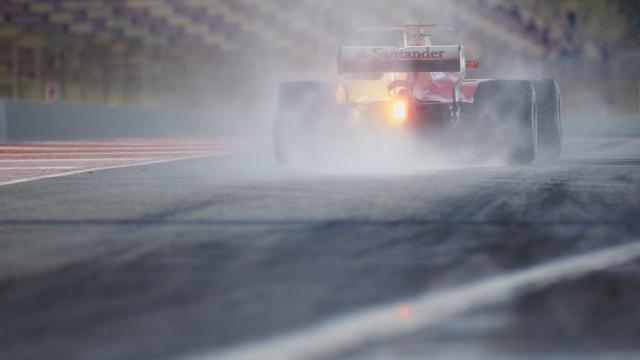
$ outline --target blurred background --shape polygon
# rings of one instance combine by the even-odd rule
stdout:
[[[271,109],[277,82],[289,79],[335,76],[335,50],[353,29],[362,26],[396,25],[415,20],[433,21],[456,30],[470,57],[480,59],[481,69],[471,72],[469,77],[557,77],[564,92],[565,114],[570,118],[586,114],[612,118],[637,118],[640,106],[640,36],[640,0],[474,0],[454,1],[432,0],[30,0],[0,0],[0,97],[49,102],[78,102],[170,108],[213,109],[227,108],[242,109],[247,117],[258,117]]]

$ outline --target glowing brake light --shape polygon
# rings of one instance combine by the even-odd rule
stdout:
[[[409,107],[408,103],[406,99],[397,98],[392,100],[390,104],[390,108],[388,112],[388,119],[391,124],[396,125],[401,125],[406,122],[408,117]]]
[[[466,63],[466,68],[475,69],[479,68],[479,61],[477,60],[467,60]]]

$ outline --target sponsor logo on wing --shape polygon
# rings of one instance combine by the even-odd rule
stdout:
[[[392,60],[425,60],[444,59],[446,51],[442,50],[435,50],[428,48],[394,50],[390,50],[383,48],[373,48],[372,53],[373,57],[377,59]]]

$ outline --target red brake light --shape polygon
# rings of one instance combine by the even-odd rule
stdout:
[[[467,60],[466,63],[466,68],[475,69],[479,68],[479,61],[477,60]]]
[[[392,99],[388,106],[387,113],[387,119],[392,125],[399,126],[405,123],[408,119],[409,107],[408,101],[405,99],[400,97]]]

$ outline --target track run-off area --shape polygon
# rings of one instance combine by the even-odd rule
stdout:
[[[289,169],[277,165],[270,150],[244,146],[242,141],[139,140],[5,144],[0,147],[0,304],[0,359],[32,359],[48,353],[64,359],[391,359],[504,359],[521,358],[638,359],[640,352],[640,139],[636,137],[569,137],[559,161],[521,166],[431,166],[389,171],[358,171],[357,164],[349,171]]]
[[[4,143],[0,144],[0,185],[6,185],[43,178],[68,175],[84,172],[113,168],[156,163],[182,159],[225,154],[242,150],[245,145],[239,140],[205,139],[129,139],[125,140],[83,141],[57,141]]]

